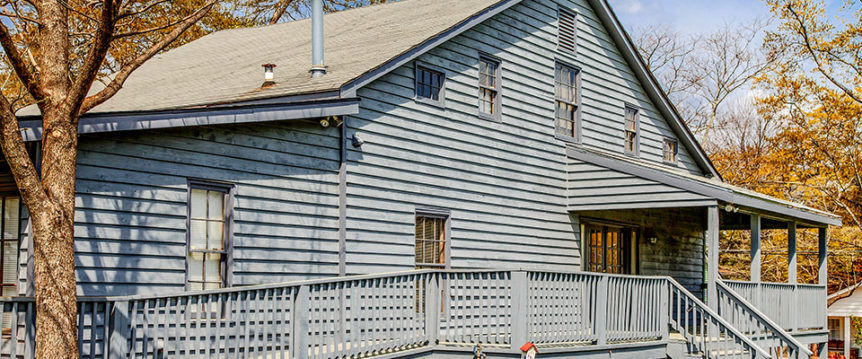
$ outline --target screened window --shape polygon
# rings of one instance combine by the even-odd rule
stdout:
[[[417,99],[421,99],[433,102],[442,103],[443,97],[443,84],[445,76],[442,72],[433,70],[417,64],[415,72],[415,90]]]
[[[17,197],[2,197],[2,230],[2,236],[0,236],[0,243],[2,243],[2,256],[0,256],[0,267],[2,267],[2,277],[0,281],[0,286],[2,286],[2,296],[17,296],[18,269],[20,236],[20,199]]]
[[[445,268],[446,264],[446,249],[447,244],[446,237],[446,217],[440,216],[417,215],[415,227],[415,263],[417,268]]]
[[[665,162],[675,164],[678,160],[678,142],[670,139],[665,138],[663,142],[663,159]]]
[[[486,57],[480,57],[479,66],[479,109],[481,114],[487,115],[495,118],[499,118],[500,106],[500,62]]]
[[[558,10],[558,49],[562,52],[571,53],[575,53],[576,47],[575,48],[576,40],[576,17],[574,12],[560,8]]]
[[[226,286],[227,236],[228,232],[227,207],[228,189],[214,188],[193,185],[190,191],[189,204],[190,208],[188,258],[187,256],[188,270],[188,289],[192,290],[213,289]]]
[[[625,107],[625,154],[636,155],[638,154],[639,140],[639,117],[638,110],[632,107]]]
[[[555,73],[555,104],[556,108],[555,112],[556,128],[557,134],[573,138],[577,138],[579,127],[579,88],[578,84],[579,72],[577,69],[557,63]]]

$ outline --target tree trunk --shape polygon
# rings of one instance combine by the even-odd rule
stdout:
[[[30,211],[34,242],[35,289],[37,332],[36,353],[38,358],[78,358],[76,321],[77,311],[74,247],[74,212],[77,145],[77,120],[63,113],[62,105],[59,111],[42,114],[44,124],[41,187],[46,195],[39,198],[22,198]]]

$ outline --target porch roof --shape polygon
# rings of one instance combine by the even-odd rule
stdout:
[[[840,226],[842,222],[839,216],[800,204],[777,198],[726,183],[717,178],[709,178],[682,170],[614,154],[589,149],[578,146],[569,146],[567,152],[569,159],[569,169],[568,210],[575,211],[644,208],[696,207],[724,204],[730,204],[743,210],[762,214],[768,217],[821,227],[829,225]]]

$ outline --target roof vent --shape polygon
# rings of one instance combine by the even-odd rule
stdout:
[[[312,67],[311,69],[312,77],[317,77],[325,75],[326,69],[324,62],[324,43],[323,0],[312,0]]]
[[[275,84],[274,77],[274,69],[277,65],[270,63],[266,63],[261,65],[264,69],[264,81],[262,87],[270,86]]]

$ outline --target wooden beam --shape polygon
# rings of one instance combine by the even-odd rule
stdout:
[[[850,358],[850,352],[851,330],[851,324],[850,315],[843,317],[843,346],[844,358]]]
[[[827,251],[828,253],[827,244],[827,228],[823,227],[824,228],[818,228],[818,248],[819,252],[818,259],[819,266],[818,279],[818,284],[824,285],[828,285],[827,278],[828,278],[827,265]]]
[[[717,287],[719,259],[719,208],[716,206],[711,206],[707,208],[707,231],[706,235],[707,241],[708,258],[707,265],[707,303],[713,310],[717,310],[717,304],[718,300],[717,291]]]
[[[796,223],[791,221],[788,225],[788,283],[793,284],[797,284],[797,242]]]
[[[761,268],[762,264],[761,243],[761,225],[760,216],[756,214],[751,214],[750,216],[751,228],[751,247],[750,251],[751,259],[751,270],[750,281],[758,284],[761,280]]]

